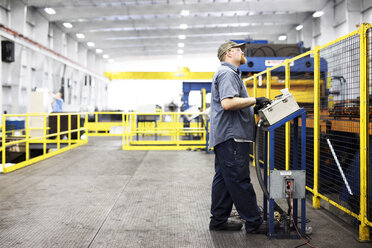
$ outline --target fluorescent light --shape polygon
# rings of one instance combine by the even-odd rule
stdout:
[[[180,24],[180,29],[187,29],[188,27],[188,25],[186,24]]]
[[[178,50],[178,54],[183,54],[184,51],[180,49]]]
[[[72,28],[73,27],[71,23],[66,22],[62,24],[64,25],[63,26],[67,28]]]
[[[177,59],[180,60],[182,60],[183,59],[183,55],[177,55]]]
[[[178,47],[181,48],[182,48],[186,45],[183,43],[178,43]]]
[[[87,45],[90,47],[94,47],[95,46],[94,42],[87,42]]]
[[[52,8],[44,8],[44,10],[47,14],[52,15],[56,14],[56,11]]]
[[[282,41],[287,39],[287,36],[285,35],[281,35],[278,37],[279,38],[277,39]]]
[[[184,35],[179,35],[178,38],[181,39],[181,40],[186,38],[186,36]]]
[[[103,50],[101,49],[96,49],[96,53],[99,54],[103,52]]]
[[[190,12],[189,10],[182,10],[181,13],[182,16],[189,16]]]
[[[298,25],[296,28],[297,31],[300,31],[303,27],[303,25]]]
[[[113,63],[114,61],[114,59],[109,59],[108,61],[109,63]]]
[[[109,55],[105,54],[102,56],[104,59],[108,59],[109,57]]]
[[[313,17],[316,18],[320,17],[325,13],[322,11],[317,11],[313,13]]]
[[[76,36],[77,38],[81,39],[85,38],[85,35],[81,33],[77,33]]]

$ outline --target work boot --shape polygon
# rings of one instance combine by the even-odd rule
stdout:
[[[212,231],[237,231],[241,230],[242,226],[242,222],[238,221],[228,220],[228,221],[222,224],[215,226],[210,225],[209,228]]]
[[[247,230],[247,234],[264,234],[266,235],[268,233],[269,229],[269,223],[265,221],[263,223],[254,230],[249,232]],[[280,225],[281,224],[277,221],[274,221],[274,230],[275,230],[279,229]]]

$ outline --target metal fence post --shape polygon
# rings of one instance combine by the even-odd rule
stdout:
[[[314,168],[313,191],[313,206],[316,210],[320,208],[320,201],[318,189],[319,183],[318,178],[319,174],[320,142],[320,85],[320,51],[319,46],[315,46],[314,53]]]
[[[29,117],[27,114],[25,123],[26,127],[26,141],[25,160],[28,161],[30,156],[29,145],[29,138],[30,134],[29,125]]]
[[[57,117],[57,148],[59,151],[60,147],[60,118],[61,114],[58,114]]]
[[[46,139],[47,131],[47,125],[46,127],[47,119],[46,119],[47,117],[45,113],[43,116],[44,117],[43,120],[44,124],[43,122],[43,137],[44,135],[43,140],[43,155],[47,154],[46,153],[46,149],[47,145],[46,141],[47,137]]]
[[[254,74],[253,79],[253,97],[256,98],[257,96],[257,78],[256,74]],[[254,157],[256,153],[255,152],[255,145],[253,145],[253,151]],[[257,159],[253,159],[252,164],[254,166],[256,166],[255,161]],[[257,118],[255,115],[255,121],[257,124]]]
[[[267,69],[266,87],[267,90],[266,95],[266,96],[269,100],[271,97],[271,70],[269,69]],[[270,147],[270,134],[268,131],[267,136],[267,141],[266,141],[268,145],[266,146],[269,147]],[[267,154],[267,164],[269,164],[270,160],[270,152],[268,149]],[[267,166],[267,175],[269,175],[270,171],[269,166]]]
[[[366,223],[367,219],[367,177],[367,165],[369,165],[368,157],[369,153],[369,134],[368,130],[369,116],[369,105],[368,101],[369,95],[369,90],[367,78],[367,34],[366,36],[367,29],[367,25],[363,23],[359,30],[360,44],[360,209],[359,218],[360,222],[359,229],[359,241],[366,241],[370,239],[369,234],[369,228]]]
[[[288,170],[290,169],[290,127],[290,123],[288,122],[286,123],[285,124],[285,169]],[[285,86],[289,91],[290,89],[290,64],[289,59],[286,59],[285,64]]]
[[[6,157],[6,116],[4,113],[2,120],[2,161],[3,173],[5,169]]]

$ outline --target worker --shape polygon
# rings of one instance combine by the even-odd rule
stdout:
[[[63,104],[62,93],[60,92],[58,92],[54,94],[53,93],[49,91],[49,94],[55,99],[51,102],[52,108],[52,112],[62,112],[63,110]]]
[[[210,230],[229,230],[233,231],[241,230],[242,226],[242,221],[233,221],[228,219],[234,204],[239,215],[245,222],[245,228],[247,233],[267,233],[269,224],[265,223],[260,215],[261,212],[257,204],[256,195],[250,178],[249,163],[249,145],[255,138],[255,126],[254,111],[253,104],[257,110],[269,102],[269,99],[262,97],[257,98],[249,97],[248,93],[241,79],[241,73],[237,67],[247,62],[244,53],[245,44],[240,44],[230,41],[224,43],[219,47],[217,55],[221,63],[221,65],[213,76],[212,84],[211,97],[210,148],[214,147],[215,157],[215,174],[213,179],[212,188],[211,218],[209,226]]]

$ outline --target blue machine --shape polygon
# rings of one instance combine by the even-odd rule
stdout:
[[[210,93],[211,91],[211,82],[183,82],[183,99],[182,97],[183,105],[183,111],[189,108],[189,93],[192,91],[199,91],[199,92],[204,88],[206,91],[206,93]]]

